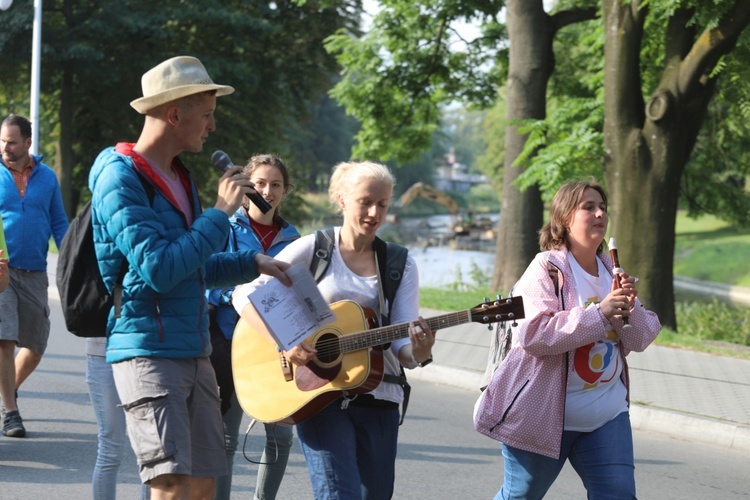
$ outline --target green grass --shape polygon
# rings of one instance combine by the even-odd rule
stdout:
[[[463,291],[459,291],[452,287],[444,288],[420,288],[420,302],[423,307],[444,311],[457,311],[473,307],[480,303],[484,297],[494,298],[497,293],[490,293],[488,289],[467,289]]]
[[[655,342],[658,345],[702,352],[745,359],[750,359],[750,348],[739,345],[726,342],[716,341],[708,341],[686,334],[678,333],[665,327],[659,334]]]
[[[750,287],[750,268],[747,264],[747,255],[750,255],[750,229],[742,229],[734,227],[713,217],[702,217],[696,220],[687,218],[684,214],[678,214],[676,230],[676,238],[674,271],[675,275],[739,286]]]

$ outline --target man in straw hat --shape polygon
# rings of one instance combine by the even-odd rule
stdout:
[[[197,190],[178,155],[183,152],[200,152],[209,133],[215,129],[214,114],[217,98],[234,92],[231,86],[214,84],[198,58],[182,56],[166,60],[142,75],[143,96],[130,103],[146,120],[137,143],[120,143],[101,152],[91,170],[89,180],[96,251],[102,276],[110,292],[118,281],[124,259],[130,264],[122,281],[122,306],[111,312],[107,328],[106,361],[111,363],[117,392],[125,412],[130,441],[139,461],[141,479],[152,487],[152,498],[214,498],[215,477],[228,474],[217,385],[209,359],[211,348],[204,288],[222,287],[252,281],[260,272],[274,276],[289,284],[283,272],[288,266],[256,252],[219,253],[229,235],[229,218],[239,207],[244,195],[252,191],[252,183],[239,167],[231,169],[220,178],[216,206],[201,211]]]

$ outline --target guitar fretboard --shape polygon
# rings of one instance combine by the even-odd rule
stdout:
[[[346,353],[388,343],[403,338],[408,337],[408,331],[409,323],[401,323],[401,324],[386,326],[344,336],[339,338],[341,352]],[[471,321],[471,317],[469,309],[464,311],[454,312],[426,319],[430,329],[434,331],[463,324]]]

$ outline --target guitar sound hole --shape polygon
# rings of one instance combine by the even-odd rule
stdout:
[[[328,333],[330,334],[324,334],[320,336],[315,345],[316,350],[318,351],[317,356],[320,361],[324,363],[330,363],[335,361],[340,355],[339,339],[336,335]]]

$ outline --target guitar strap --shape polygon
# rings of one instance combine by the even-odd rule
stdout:
[[[401,281],[409,251],[404,247],[375,237],[374,248],[376,255],[376,266],[379,286],[378,290],[381,321],[382,326],[390,325],[390,309]],[[315,244],[310,270],[318,283],[329,266],[334,246],[334,229],[329,227],[325,229],[316,231]],[[411,388],[407,381],[404,369],[400,365],[400,375],[384,374],[383,382],[399,384],[404,392],[403,408],[401,414],[400,426],[402,424],[408,405]],[[387,279],[382,279],[382,269],[386,270]]]

